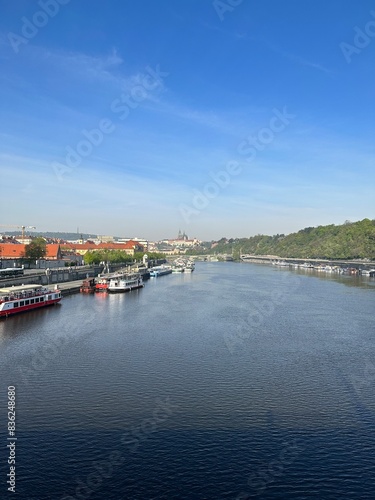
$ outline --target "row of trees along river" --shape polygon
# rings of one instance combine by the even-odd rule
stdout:
[[[259,234],[248,238],[237,238],[231,239],[223,238],[216,242],[205,243],[202,248],[189,251],[190,254],[232,254],[234,258],[239,258],[240,254],[261,255],[271,255],[288,258],[340,260],[364,259],[375,260],[375,220],[366,219],[356,222],[347,221],[341,225],[330,225],[314,227],[308,227],[297,232],[286,235],[278,234],[271,236]]]

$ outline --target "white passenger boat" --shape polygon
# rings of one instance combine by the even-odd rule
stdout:
[[[142,288],[144,285],[142,276],[139,274],[128,274],[130,275],[125,275],[113,278],[109,281],[108,288],[108,292],[127,292],[132,290]]]

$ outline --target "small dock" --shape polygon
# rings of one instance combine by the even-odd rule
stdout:
[[[72,281],[68,282],[60,283],[57,284],[59,289],[61,292],[62,296],[70,295],[75,293],[79,293],[81,285],[82,285],[82,280],[78,280],[76,281]]]

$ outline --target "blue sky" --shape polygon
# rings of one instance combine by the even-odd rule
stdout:
[[[1,224],[34,225],[41,231],[77,231],[157,239],[176,236],[179,229],[203,240],[290,232],[309,226],[374,218],[375,152],[375,6],[372,1],[324,0],[221,0],[140,0],[136,2],[116,0],[20,0],[13,2],[1,0],[0,37],[0,126]]]

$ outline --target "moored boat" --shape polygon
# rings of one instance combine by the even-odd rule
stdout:
[[[57,287],[52,290],[47,288],[42,285],[34,284],[27,285],[15,286],[0,289],[0,317],[4,317],[29,310],[56,304],[61,301],[61,292]]]
[[[168,265],[160,265],[162,266],[157,266],[150,269],[150,276],[153,277],[157,277],[172,273],[172,267]]]
[[[110,278],[102,277],[101,277],[97,279],[95,287],[95,291],[98,292],[107,292],[108,290],[108,289]]]
[[[189,273],[189,272],[193,272],[195,268],[195,265],[193,261],[189,260],[186,264],[184,270]]]
[[[80,292],[83,293],[95,293],[96,289],[96,287],[95,278],[86,278],[88,279],[84,280],[80,288]]]
[[[364,276],[374,277],[375,273],[375,269],[362,269],[361,271],[360,269],[360,274]]]
[[[108,289],[109,292],[125,292],[130,291],[134,289],[142,288],[144,286],[142,276],[138,273],[136,274],[132,274],[124,275],[121,277],[112,278],[109,282]]]
[[[98,277],[96,280],[95,291],[98,292],[108,292],[109,282],[110,284],[111,279],[120,278],[124,277],[125,273],[123,272],[113,272],[115,273],[110,273],[102,275],[98,275]]]
[[[172,269],[172,273],[180,273],[184,272],[184,267],[180,266],[173,266]]]

